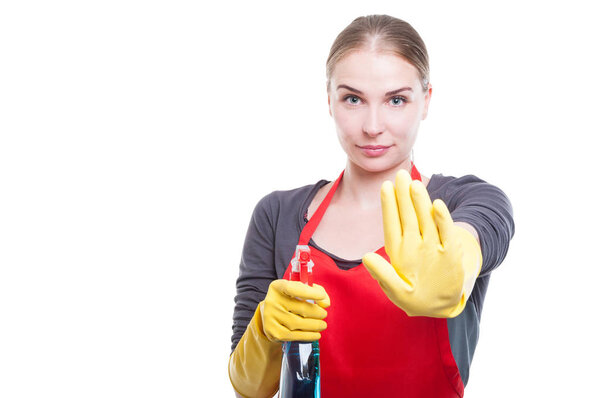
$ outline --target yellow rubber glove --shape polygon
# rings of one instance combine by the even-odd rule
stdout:
[[[319,332],[325,329],[327,325],[323,320],[327,314],[325,308],[329,307],[330,301],[328,296],[323,287],[313,283],[312,287],[299,282],[280,279],[272,282],[269,287],[266,297],[258,306],[246,330],[229,360],[229,375],[232,385],[238,394],[245,397],[272,397],[278,388],[281,367],[282,351],[281,341],[314,341],[319,340],[321,336]],[[316,304],[304,301],[305,300],[314,300]]]
[[[395,186],[388,180],[382,185],[381,193],[385,246],[386,252],[390,258],[391,264],[376,253],[367,253],[363,258],[363,262],[373,278],[377,280],[389,299],[411,316],[425,316],[443,318],[450,318],[459,315],[464,308],[481,268],[482,256],[479,244],[473,235],[465,229],[455,225],[449,211],[443,201],[438,199],[432,203],[425,186],[419,181],[412,181],[408,172],[402,170],[397,173]]]

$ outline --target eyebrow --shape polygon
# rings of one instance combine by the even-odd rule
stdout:
[[[413,91],[411,87],[403,87],[398,89],[390,91],[385,93],[385,96],[393,95],[403,91]],[[362,95],[364,94],[363,92],[359,90],[344,84],[340,84],[342,85],[338,85],[337,90],[341,89],[339,88],[344,88]]]

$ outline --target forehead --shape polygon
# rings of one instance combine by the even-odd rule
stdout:
[[[409,86],[415,88],[419,83],[419,75],[417,69],[403,58],[391,52],[387,51],[358,50],[360,51],[354,51],[346,55],[336,63],[331,79],[336,87],[339,84],[347,84],[353,87],[360,88],[365,89],[369,87],[388,88],[392,86],[394,90],[399,85]]]

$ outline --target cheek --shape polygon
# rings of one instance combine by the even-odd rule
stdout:
[[[333,108],[333,117],[339,136],[347,136],[358,133],[362,132],[362,123],[361,118],[360,111],[354,110],[350,111],[341,106],[338,106]]]
[[[415,133],[418,128],[421,119],[420,114],[417,109],[405,109],[404,111],[398,112],[390,112],[386,118],[386,122],[387,127],[393,131],[396,135],[405,136],[409,136]]]

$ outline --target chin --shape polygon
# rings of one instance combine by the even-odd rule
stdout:
[[[394,163],[380,159],[374,160],[370,159],[370,161],[355,162],[351,161],[355,167],[359,168],[367,172],[372,173],[377,173],[384,172],[396,167],[401,163]]]

